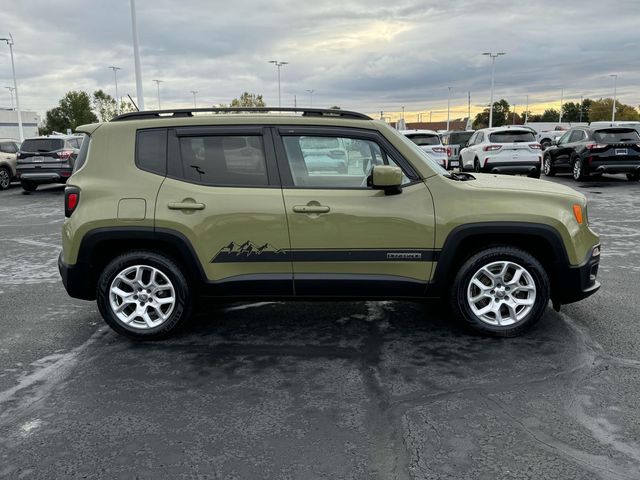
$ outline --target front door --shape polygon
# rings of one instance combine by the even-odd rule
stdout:
[[[297,296],[363,296],[424,296],[434,260],[434,210],[430,192],[411,167],[383,136],[377,133],[358,129],[301,127],[297,128],[280,128],[276,144],[291,241],[295,292]],[[393,196],[367,186],[367,179],[373,165],[387,164],[400,166],[405,174],[402,192]]]
[[[167,143],[167,175],[157,197],[155,226],[157,231],[179,232],[191,243],[210,285],[209,294],[224,296],[292,295],[293,287],[288,228],[270,131],[259,127],[206,127],[169,128]],[[138,150],[144,144],[140,137],[145,130],[138,132]]]

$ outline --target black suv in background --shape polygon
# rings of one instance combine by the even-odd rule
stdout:
[[[56,183],[65,183],[72,173],[74,164],[83,140],[83,135],[66,135],[29,138],[25,140],[17,154],[17,175],[20,180],[22,187],[25,191],[34,191],[39,184]]]
[[[592,174],[599,175],[606,173],[626,173],[629,181],[640,181],[640,136],[635,129],[627,127],[594,128],[590,127],[577,127],[568,131],[544,152],[543,169],[545,175],[552,176],[556,173],[564,171],[572,173],[575,180],[582,180]]]

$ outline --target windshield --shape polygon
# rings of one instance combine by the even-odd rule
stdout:
[[[400,133],[394,129],[390,129],[393,134],[395,135],[406,145],[422,159],[424,160],[427,165],[437,173],[443,175],[449,175],[449,172],[441,166],[425,151],[418,146],[406,136]]]
[[[507,143],[530,142],[535,142],[535,137],[531,131],[526,131],[523,130],[519,131],[504,131],[492,133],[489,136],[490,142],[495,143]]]
[[[599,130],[594,133],[594,138],[597,142],[602,143],[632,142],[640,141],[640,135],[634,129],[628,128],[630,129],[613,129]]]
[[[417,145],[421,146],[428,145],[439,145],[441,144],[439,136],[434,134],[414,134],[406,136]]]

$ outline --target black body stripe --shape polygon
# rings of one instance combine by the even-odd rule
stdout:
[[[211,263],[267,262],[287,262],[291,261],[302,262],[422,262],[432,262],[436,261],[441,250],[427,249],[415,249],[409,248],[407,249],[302,249],[254,252],[235,252],[221,251],[212,259]]]

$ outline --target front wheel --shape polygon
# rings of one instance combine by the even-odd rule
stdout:
[[[152,340],[167,337],[189,319],[192,308],[192,299],[188,283],[183,273],[175,262],[162,254],[148,251],[133,251],[113,259],[103,270],[98,280],[96,296],[99,310],[106,323],[118,333],[131,338]]]
[[[502,246],[484,250],[474,255],[461,266],[454,280],[450,301],[453,312],[469,326],[480,333],[492,336],[507,337],[517,336],[529,328],[541,318],[550,298],[550,288],[548,276],[543,266],[529,253],[514,247]]]
[[[543,163],[543,169],[545,176],[547,176],[551,177],[555,175],[555,170],[552,165],[550,155],[546,155],[544,158]]]
[[[573,161],[573,165],[572,172],[574,180],[579,181],[585,180],[587,176],[584,170],[584,167],[582,162],[580,158],[575,158]]]

